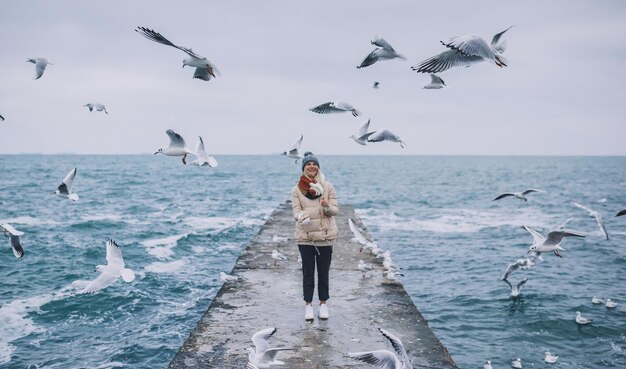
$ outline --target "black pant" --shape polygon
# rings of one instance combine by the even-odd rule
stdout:
[[[308,303],[312,302],[315,285],[314,275],[317,263],[318,283],[318,296],[320,301],[325,301],[329,299],[329,272],[332,256],[332,246],[321,246],[317,247],[309,245],[298,245],[302,260],[303,282],[303,293],[304,301]]]

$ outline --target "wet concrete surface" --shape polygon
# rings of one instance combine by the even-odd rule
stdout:
[[[277,331],[270,340],[271,347],[288,347],[294,349],[278,353],[277,359],[286,364],[274,368],[320,369],[325,368],[375,368],[373,366],[348,357],[346,353],[385,349],[393,352],[391,345],[378,331],[378,327],[384,328],[400,338],[415,368],[457,368],[447,350],[436,337],[402,286],[385,278],[381,261],[368,252],[359,252],[360,246],[354,239],[348,225],[348,218],[352,218],[356,225],[361,228],[366,238],[372,240],[351,206],[341,205],[337,219],[339,238],[334,246],[330,277],[330,297],[328,304],[331,318],[323,322],[317,318],[317,289],[314,295],[315,319],[313,323],[305,322],[301,283],[302,273],[298,261],[298,249],[293,237],[294,227],[290,202],[281,203],[240,256],[231,274],[241,277],[239,281],[223,285],[205,314],[170,364],[170,369],[195,368],[245,368],[248,354],[246,348],[253,347],[251,337],[256,331],[269,327],[276,327]],[[361,259],[375,267],[365,279],[356,267]],[[274,248],[289,259],[276,264],[271,255]],[[399,260],[399,255],[391,255]]]

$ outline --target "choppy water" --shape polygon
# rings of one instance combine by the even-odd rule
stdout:
[[[352,204],[382,248],[390,249],[395,262],[404,268],[406,289],[460,368],[476,368],[489,358],[496,367],[509,367],[512,358],[521,357],[525,367],[545,367],[543,351],[559,354],[558,368],[626,368],[626,217],[614,218],[615,213],[626,206],[626,158],[594,157],[405,157],[321,156],[322,168],[335,185],[341,202]],[[16,261],[5,240],[0,245],[0,368],[166,368],[221,286],[217,273],[231,270],[238,255],[274,208],[286,199],[299,171],[288,158],[269,156],[219,156],[220,168],[183,167],[177,159],[151,156],[26,156],[0,156],[0,222],[9,222],[21,231],[27,256]],[[562,260],[551,254],[533,268],[513,274],[510,279],[515,282],[526,276],[530,279],[517,299],[510,298],[508,286],[499,280],[508,263],[523,256],[532,239],[520,226],[525,224],[546,232],[571,216],[576,217],[567,227],[586,232],[587,239],[566,239]],[[75,295],[95,276],[94,266],[105,262],[104,241],[113,237],[122,247],[126,262],[138,275],[133,284],[118,282],[95,295]],[[73,166],[79,168],[74,190],[82,197],[77,204],[49,195]],[[603,212],[611,240],[603,240],[594,220],[568,202],[572,199]],[[501,192],[531,188],[540,188],[548,192],[530,195],[529,203],[510,198],[495,202],[491,200]],[[610,297],[620,303],[615,310],[590,304],[592,295]],[[595,321],[589,326],[578,327],[574,320],[576,310]]]

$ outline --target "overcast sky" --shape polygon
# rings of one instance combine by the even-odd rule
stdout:
[[[164,130],[170,128],[183,135],[192,148],[201,134],[209,154],[276,154],[286,150],[300,134],[304,134],[303,148],[319,154],[518,155],[626,155],[626,2],[622,1],[342,1],[19,1],[0,1],[0,116],[0,154],[23,153],[135,154],[152,153],[169,142]],[[458,35],[477,34],[489,41],[494,34],[514,25],[506,34],[508,69],[486,62],[441,73],[449,88],[438,90],[420,89],[431,80],[428,75],[414,73],[409,67],[446,49],[439,42]],[[138,25],[154,29],[176,44],[192,48],[215,63],[222,75],[208,82],[192,78],[193,68],[181,68],[185,52],[152,42],[133,31]],[[348,138],[368,116],[372,129],[389,128],[407,143],[405,150],[395,143],[376,143],[361,147]],[[408,59],[383,61],[366,68],[355,68],[374,47],[370,42],[377,34],[383,37]],[[349,102],[362,112],[362,118],[346,114],[317,115],[307,109],[334,99]],[[46,57],[53,62],[40,80],[34,80],[34,65],[24,61],[32,57]],[[89,102],[103,102],[110,114],[90,113],[83,105]],[[371,88],[373,81],[380,81],[380,89]]]

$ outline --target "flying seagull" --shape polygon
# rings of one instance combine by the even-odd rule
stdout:
[[[102,273],[97,278],[90,283],[81,293],[84,294],[94,293],[111,285],[120,276],[125,282],[130,283],[135,279],[135,274],[131,269],[125,268],[125,264],[123,259],[121,250],[117,243],[113,240],[109,239],[106,242],[106,255],[107,265],[97,265],[95,271]]]
[[[519,282],[516,286],[513,286],[507,279],[503,279],[503,281],[507,283],[509,286],[511,291],[511,295],[512,297],[516,297],[520,294],[521,290],[521,288],[528,280],[528,278],[525,278]]]
[[[353,116],[357,117],[360,113],[357,109],[354,108],[351,104],[339,101],[334,102],[327,102],[317,106],[309,109],[311,111],[319,114],[340,113],[346,112],[350,111]]]
[[[87,107],[91,113],[94,109],[97,111],[103,111],[107,114],[109,114],[107,110],[106,109],[105,105],[97,103],[88,103],[82,106]]]
[[[5,119],[1,114],[0,117],[0,121],[4,121]]]
[[[530,193],[535,192],[542,192],[541,190],[533,189],[528,189],[522,192],[507,192],[500,195],[493,199],[493,201],[499,200],[506,197],[513,196],[517,198],[526,201],[529,199],[525,196]]]
[[[9,238],[9,243],[12,249],[14,254],[17,259],[21,258],[24,254],[24,250],[21,244],[19,236],[23,235],[23,232],[17,230],[9,224],[1,224],[0,227],[4,235]]]
[[[31,58],[26,60],[26,62],[29,62],[35,64],[35,79],[37,79],[41,78],[48,64],[53,65],[53,63],[52,63],[45,58]]]
[[[198,157],[189,164],[194,165],[201,166],[218,167],[218,162],[214,157],[210,156],[206,153],[202,137],[198,135],[199,139],[197,146],[194,154]]]
[[[196,54],[192,49],[176,45],[157,32],[153,30],[143,27],[137,27],[136,32],[153,41],[158,43],[176,48],[188,54],[188,57],[183,60],[183,67],[188,66],[196,68],[193,78],[197,78],[208,82],[212,77],[214,78],[218,75],[220,75],[219,71],[213,63],[205,57]]]
[[[378,89],[380,84],[378,81],[374,81],[372,86],[374,89]]]
[[[185,141],[181,135],[170,129],[169,128],[166,132],[170,139],[169,147],[158,149],[153,155],[162,154],[169,156],[182,156],[182,161],[186,166],[186,156],[189,154],[194,154],[194,152],[187,148]]]
[[[287,350],[291,350],[291,348],[271,348],[268,341],[277,330],[275,327],[270,327],[259,331],[253,334],[252,339],[255,348],[247,348],[249,353],[248,358],[248,364],[247,368],[269,368],[273,365],[284,365],[284,363],[275,359],[279,351]]]
[[[500,67],[507,67],[508,61],[504,58],[503,53],[506,48],[506,41],[499,41],[503,34],[513,26],[495,35],[490,44],[480,37],[475,35],[469,35],[454,37],[447,42],[440,42],[451,50],[446,51],[427,59],[416,65],[410,68],[419,73],[439,73],[453,67],[462,66],[468,67],[472,64],[484,61],[490,61]]]
[[[379,327],[378,329],[384,337],[389,340],[395,352],[396,353],[386,350],[381,350],[361,352],[348,353],[348,356],[366,363],[372,364],[380,368],[389,369],[413,369],[412,363],[406,352],[402,342],[400,339],[391,333]]]
[[[357,135],[352,135],[348,138],[351,138],[357,143],[361,145],[366,145],[367,143],[367,138],[375,132],[373,131],[368,132],[370,122],[370,118],[368,120],[362,123],[359,128],[358,131]]]
[[[602,215],[597,211],[582,205],[574,201],[571,201],[573,205],[587,211],[590,217],[594,217],[599,228],[601,233],[602,233],[606,240],[609,240],[609,236],[606,230],[603,220]]]
[[[402,55],[397,53],[391,45],[385,40],[381,37],[377,36],[370,43],[378,47],[371,52],[370,52],[357,68],[361,68],[369,66],[379,61],[392,59],[397,58],[404,60],[407,59]]]
[[[400,137],[390,131],[386,129],[382,129],[376,131],[371,135],[367,138],[367,142],[380,142],[385,141],[398,142],[403,149],[406,144]]]
[[[303,154],[300,153],[300,147],[302,143],[303,138],[302,134],[290,147],[287,151],[283,152],[281,155],[285,156],[289,158],[295,159],[295,163],[297,164],[298,160],[301,158],[303,158]]]
[[[440,89],[447,86],[441,77],[431,73],[430,75],[431,79],[431,83],[427,85],[424,86],[423,89]]]
[[[626,208],[621,210],[616,214],[616,217],[622,216],[626,214]]]
[[[524,225],[523,228],[533,235],[534,243],[529,248],[528,253],[544,253],[553,252],[557,257],[562,257],[559,252],[565,250],[560,245],[564,237],[579,237],[584,238],[585,234],[575,231],[569,231],[559,230],[548,232],[547,238],[543,236],[536,231]]]
[[[55,194],[61,197],[69,198],[71,200],[75,202],[79,200],[79,196],[77,194],[72,192],[72,186],[77,172],[77,168],[73,168],[66,176],[53,194]]]

